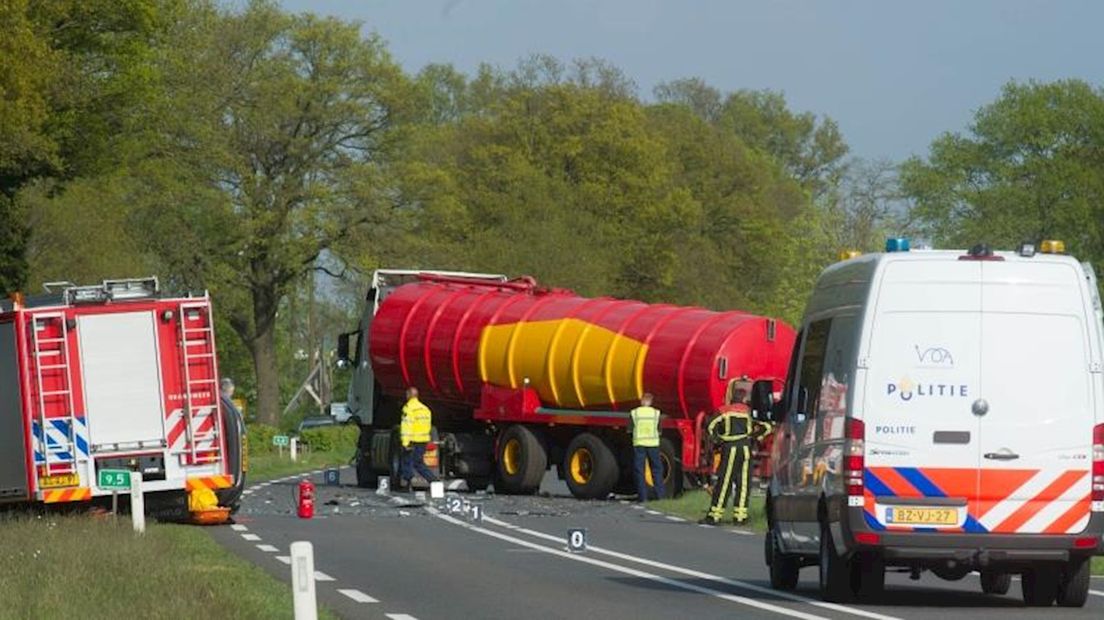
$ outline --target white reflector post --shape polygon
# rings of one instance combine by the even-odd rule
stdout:
[[[293,607],[295,620],[317,620],[317,610],[313,558],[313,545],[308,541],[297,541],[292,543],[290,547],[293,595]]]
[[[290,458],[293,462],[297,461],[298,451],[298,437],[291,437],[289,442],[290,446]]]
[[[444,485],[442,481],[434,481],[430,483],[430,495],[432,499],[443,499],[445,494],[444,489]]]
[[[133,528],[136,533],[144,534],[145,530],[145,518],[142,474],[139,472],[131,472],[130,479],[131,509]]]

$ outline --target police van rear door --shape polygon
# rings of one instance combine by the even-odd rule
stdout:
[[[981,391],[976,395],[986,401],[979,412],[981,465],[980,525],[988,531],[1003,533],[1074,533],[1084,530],[1090,515],[1092,426],[1094,418],[1093,373],[1099,373],[1100,359],[1090,323],[1094,318],[1080,266],[1069,259],[1038,256],[1027,260],[1009,256],[1007,260],[983,262],[983,295]]]
[[[977,497],[978,423],[969,406],[977,396],[980,362],[979,346],[981,265],[943,254],[932,255],[889,258],[881,271],[868,330],[866,354],[859,362],[866,374],[861,413],[865,432],[865,521],[875,530],[950,532],[977,529],[969,515]]]

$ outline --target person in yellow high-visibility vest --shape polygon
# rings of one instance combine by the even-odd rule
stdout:
[[[630,425],[634,454],[634,472],[639,502],[646,502],[648,498],[648,487],[645,474],[645,461],[649,464],[654,489],[658,498],[663,498],[665,494],[663,471],[660,454],[660,411],[652,406],[653,396],[649,393],[643,393],[638,407],[630,411]]]
[[[734,391],[732,403],[721,407],[707,429],[708,435],[721,445],[721,459],[708,513],[699,523],[713,525],[720,523],[723,518],[727,502],[732,497],[735,524],[744,524],[748,519],[749,472],[751,463],[751,449],[753,440],[765,438],[774,429],[769,422],[758,421],[753,418],[749,404],[750,386],[750,382],[746,385],[739,385]]]
[[[427,482],[437,481],[437,476],[425,465],[424,458],[427,445],[431,439],[432,415],[430,409],[419,400],[417,387],[408,387],[406,394],[408,400],[403,407],[400,428],[400,438],[403,451],[401,465],[402,488],[409,488],[416,470]]]

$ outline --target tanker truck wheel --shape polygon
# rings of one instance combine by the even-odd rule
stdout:
[[[603,499],[609,495],[618,479],[619,473],[616,457],[610,447],[600,438],[592,433],[585,432],[577,435],[570,441],[566,450],[563,468],[568,488],[575,497],[582,499]]]
[[[512,425],[505,430],[499,438],[496,457],[498,477],[496,487],[497,492],[509,494],[532,494],[538,490],[547,467],[547,453],[542,442],[534,431],[522,425]]]
[[[662,438],[660,445],[660,459],[663,467],[665,498],[675,498],[683,493],[683,476],[681,460],[673,442],[667,438]],[[645,467],[645,481],[649,488],[654,486],[650,464]]]

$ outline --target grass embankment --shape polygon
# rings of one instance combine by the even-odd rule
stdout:
[[[268,575],[263,570],[226,552],[200,527],[149,523],[145,536],[134,535],[128,518],[44,515],[39,516],[11,515],[0,518],[0,618],[182,618],[293,618],[291,588]],[[323,609],[321,617],[334,618]]]
[[[696,521],[705,515],[709,507],[710,497],[704,490],[697,489],[686,492],[678,498],[661,500],[647,503],[648,507],[663,512]],[[749,528],[758,532],[765,532],[767,528],[764,499],[761,495],[753,495],[749,502]],[[1104,557],[1094,557],[1092,563],[1092,574],[1097,575],[1104,575]]]
[[[277,428],[251,423],[248,427],[248,465],[247,480],[250,484],[316,469],[347,465],[354,454],[359,430],[353,425],[326,427],[304,431],[300,439],[305,448],[301,450],[297,461],[291,461],[288,448],[284,448],[282,454],[272,443],[272,436],[279,434]]]
[[[686,492],[678,498],[659,500],[647,504],[649,508],[695,521],[705,516],[709,508],[711,496],[702,489],[695,489]],[[756,531],[766,531],[765,505],[763,495],[752,495],[749,499],[749,521],[746,527]],[[731,510],[727,510],[725,520],[731,519]],[[727,521],[724,525],[728,525],[731,521]]]

